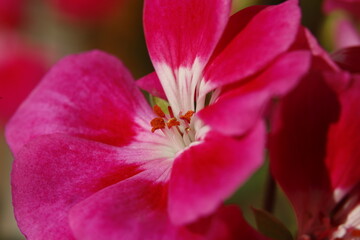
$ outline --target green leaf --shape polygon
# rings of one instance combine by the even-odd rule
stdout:
[[[285,225],[272,215],[266,211],[260,209],[252,208],[252,210],[254,214],[256,223],[259,231],[266,236],[272,239],[277,240],[293,240],[293,237],[291,233],[285,226]]]

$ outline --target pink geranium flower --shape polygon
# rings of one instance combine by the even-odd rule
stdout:
[[[168,100],[169,109],[150,108],[127,69],[115,58],[99,51],[70,56],[62,60],[50,71],[30,97],[20,108],[8,125],[6,135],[15,157],[12,175],[13,199],[16,217],[21,230],[30,239],[173,239],[214,238],[220,235],[219,239],[237,238],[228,222],[237,221],[227,216],[219,206],[262,164],[265,132],[262,114],[270,98],[284,94],[295,85],[300,76],[307,70],[309,59],[307,51],[288,51],[299,28],[300,12],[296,1],[292,0],[276,6],[257,6],[246,9],[229,18],[231,1],[217,0],[186,0],[180,1],[146,0],[144,14],[145,33],[150,55],[156,71],[139,81],[138,85]],[[201,231],[188,225],[194,222],[201,227]],[[202,218],[207,216],[211,220],[204,223]]]
[[[2,32],[0,40],[0,49],[1,53],[0,60],[0,125],[4,125],[6,121],[10,118],[20,104],[28,95],[44,75],[48,69],[48,61],[43,49],[37,48],[26,42],[18,36],[14,34],[10,34],[6,32]]]
[[[358,145],[360,138],[360,115],[358,109],[360,102],[360,84],[359,47],[341,51],[334,56],[335,62],[320,48],[314,39],[308,32],[304,31],[303,36],[308,48],[313,51],[313,61],[311,69],[296,89],[283,99],[273,121],[273,130],[270,140],[270,148],[271,168],[275,177],[291,201],[296,213],[299,228],[298,237],[303,240],[351,240],[358,239],[360,235],[360,168],[358,163],[360,156]]]

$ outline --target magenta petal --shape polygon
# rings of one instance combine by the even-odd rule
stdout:
[[[164,99],[166,99],[166,95],[164,91],[160,81],[155,71],[143,77],[136,81],[137,86],[144,90],[145,90],[154,96]]]
[[[264,136],[264,127],[260,122],[251,132],[240,139],[236,139],[224,136],[214,132],[209,132],[205,138],[204,142],[199,143],[189,147],[176,158],[172,170],[169,189],[169,213],[172,221],[176,224],[182,224],[191,222],[201,216],[209,214],[217,208],[221,202],[231,195],[262,163],[263,158]]]
[[[166,240],[177,239],[189,240],[236,239],[238,235],[235,224],[238,223],[238,209],[226,207],[221,208],[212,216],[206,219],[202,219],[190,226],[176,226],[171,223],[167,213],[167,198],[168,184],[162,181],[158,181],[156,175],[161,175],[164,169],[158,168],[155,170],[151,170],[151,174],[145,172],[103,190],[86,199],[72,208],[69,218],[71,227],[77,239],[117,239],[140,240],[144,239],[155,240],[162,239]]]
[[[258,5],[254,6],[248,7],[236,13],[230,17],[223,34],[216,47],[212,56],[212,58],[216,57],[237,35],[238,33],[242,31],[254,16],[259,12],[269,6],[261,5]]]
[[[7,126],[7,140],[15,154],[29,140],[34,137],[45,134],[62,133],[81,137],[117,146],[128,144],[135,133],[136,124],[135,117],[145,118],[151,115],[151,110],[127,69],[114,57],[98,51],[90,52],[67,57],[54,66],[27,100],[22,105]]]
[[[295,41],[291,47],[290,50],[309,50],[312,54],[313,58],[312,59],[312,68],[313,70],[322,71],[328,71],[335,72],[340,70],[338,66],[334,63],[330,57],[330,56],[320,45],[317,40],[311,33],[309,30],[303,27],[300,27]]]
[[[162,174],[158,171],[158,176],[150,176],[140,177],[142,174],[112,186],[88,198],[84,201],[76,205],[70,212],[70,223],[75,235],[79,239],[121,239],[160,239],[173,239],[177,233],[177,229],[171,226],[166,213],[167,191],[167,183],[155,180]]]
[[[228,20],[231,4],[231,0],[185,0],[179,1],[157,0],[146,0],[144,8],[144,24],[146,40],[152,62],[157,69],[157,63],[165,63],[173,69],[183,66],[190,66],[198,56],[203,63],[207,61],[216,45],[223,31]]]
[[[203,121],[211,126],[215,130],[224,134],[241,135],[254,125],[263,115],[265,108],[272,97],[280,96],[292,89],[301,77],[307,70],[309,65],[310,59],[309,53],[304,51],[295,51],[283,55],[279,58],[261,74],[238,88],[223,95],[213,104],[199,112],[198,115]]]
[[[279,109],[272,122],[272,130],[269,145],[271,169],[274,176],[294,206],[298,218],[300,234],[301,233],[314,231],[309,228],[316,228],[320,220],[317,213],[327,214],[332,206],[332,191],[325,163],[327,134],[330,124],[337,121],[339,105],[335,92],[330,89],[322,78],[321,74],[314,72],[310,72],[300,83],[296,89],[281,100]]]
[[[230,43],[224,50],[207,65],[205,76],[205,80],[209,81],[212,89],[213,88],[237,81],[255,73],[264,67],[277,56],[287,50],[294,40],[299,27],[300,19],[300,11],[296,0],[289,0],[282,4],[275,6],[268,7],[257,14],[247,25]]]
[[[350,189],[360,182],[360,166],[359,162],[360,156],[360,151],[358,143],[360,142],[360,111],[358,111],[360,102],[360,75],[354,77],[352,86],[348,90],[344,91],[340,94],[341,110],[340,118],[338,122],[331,126],[329,133],[328,149],[327,162],[331,176],[332,185],[334,189],[339,188],[346,190]]]
[[[12,176],[12,193],[16,219],[21,230],[28,239],[73,239],[68,222],[68,212],[71,207],[99,190],[131,176],[139,172],[140,158],[137,163],[135,162],[137,154],[107,145],[73,137],[61,135],[49,135],[40,137],[27,144],[18,154],[13,165]]]

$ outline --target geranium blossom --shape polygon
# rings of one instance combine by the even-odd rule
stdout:
[[[360,155],[359,149],[357,144],[360,139],[360,118],[358,107],[360,102],[359,47],[342,51],[334,55],[335,62],[319,47],[314,39],[307,31],[303,31],[303,39],[313,54],[312,68],[296,89],[284,98],[273,121],[273,130],[270,140],[270,148],[271,166],[273,174],[291,201],[295,209],[299,227],[298,238],[304,240],[336,240],[351,240],[358,239],[360,235],[360,170],[358,162]]]
[[[170,1],[146,0],[144,12],[144,22],[147,45],[156,72],[145,77],[136,83],[119,60],[102,52],[96,51],[70,56],[56,64],[28,99],[20,108],[8,125],[6,135],[15,157],[12,175],[13,198],[16,217],[21,230],[30,239],[166,239],[181,238],[186,239],[201,238],[237,238],[228,221],[237,221],[223,216],[222,202],[232,194],[262,163],[265,138],[265,130],[262,115],[269,99],[275,96],[281,96],[292,88],[308,67],[309,55],[306,51],[288,51],[299,28],[300,12],[296,1],[292,0],[277,6],[257,6],[246,9],[229,18],[231,1],[215,0],[210,1],[198,0]],[[152,109],[145,100],[137,85],[168,100],[169,106],[166,110],[156,106]],[[201,232],[192,225],[201,226]]]

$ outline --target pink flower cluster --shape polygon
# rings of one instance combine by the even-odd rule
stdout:
[[[155,71],[136,81],[118,59],[99,50],[68,56],[55,65],[13,116],[6,128],[6,136],[15,158],[12,173],[13,203],[18,226],[28,239],[269,239],[246,224],[238,207],[223,204],[263,163],[266,147],[269,151],[272,173],[291,201],[296,212],[299,226],[298,239],[357,239],[360,231],[360,151],[356,144],[360,141],[360,101],[359,48],[346,49],[330,57],[317,43],[310,33],[300,25],[300,11],[297,0],[288,0],[279,5],[250,7],[230,16],[231,0],[144,0],[144,28],[147,46]],[[150,106],[139,88],[167,101],[167,106]],[[268,110],[274,98],[280,99],[273,112]],[[265,126],[265,117],[271,114],[270,129]]]

